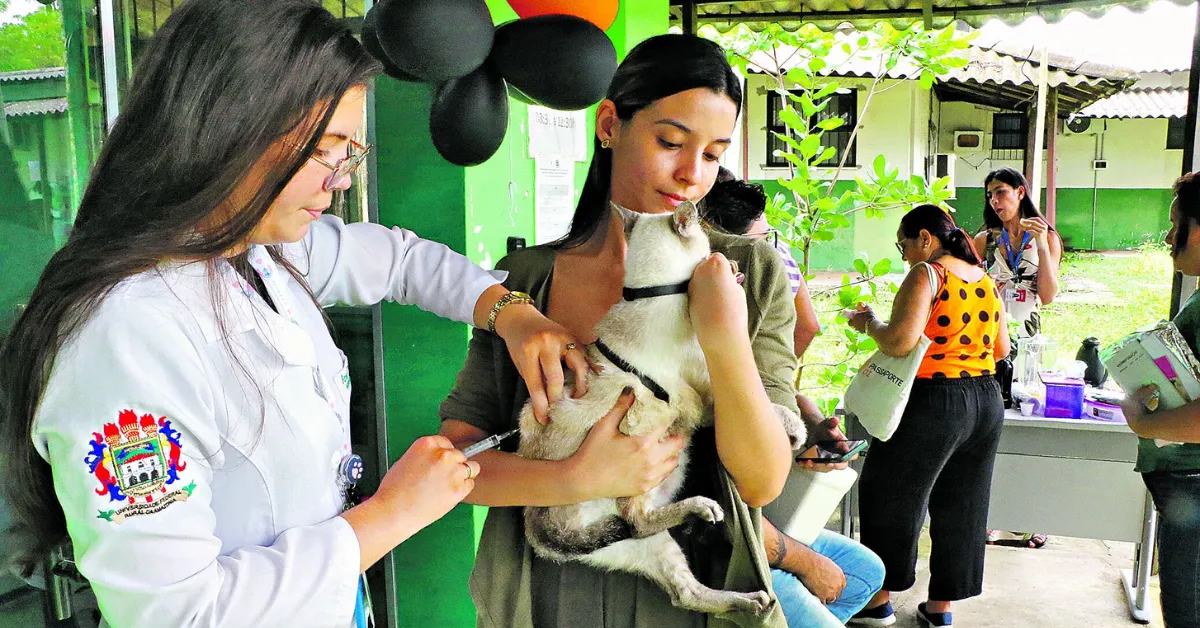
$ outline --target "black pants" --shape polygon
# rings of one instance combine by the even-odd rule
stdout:
[[[1159,511],[1158,553],[1161,588],[1161,603],[1165,627],[1170,628],[1200,628],[1200,472],[1179,472],[1161,471],[1144,473],[1143,478]]]
[[[872,440],[860,481],[861,541],[881,558],[887,571],[882,589],[897,592],[911,588],[915,582],[918,542],[927,509],[931,520],[931,547],[929,600],[952,601],[976,596],[982,592],[986,530],[992,473],[1003,421],[1003,402],[998,382],[991,376],[957,379],[917,380],[899,427],[889,441]]]

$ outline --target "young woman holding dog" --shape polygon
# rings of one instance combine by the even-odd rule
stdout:
[[[498,267],[509,271],[508,288],[530,293],[539,308],[582,340],[594,341],[593,327],[623,295],[624,223],[611,203],[641,213],[671,212],[684,201],[699,202],[714,184],[720,156],[729,145],[742,100],[740,84],[717,44],[690,35],[664,35],[650,38],[633,49],[617,70],[605,101],[598,106],[593,161],[568,235],[555,244],[522,250],[502,260]],[[699,579],[713,587],[748,591],[768,589],[770,580],[758,508],[780,494],[792,463],[792,451],[772,404],[795,411],[792,297],[780,258],[767,242],[713,233],[713,255],[696,269],[689,289],[691,317],[711,375],[716,425],[692,437],[689,485],[684,491],[716,498],[725,510],[724,528],[705,524],[676,531]],[[633,399],[627,396],[602,418],[573,457],[560,461],[527,460],[513,455],[516,444],[478,456],[483,467],[470,502],[491,506],[470,585],[481,625],[490,628],[574,626],[600,628],[727,625],[721,619],[675,609],[667,595],[649,580],[623,573],[605,573],[578,563],[558,564],[535,557],[524,538],[521,506],[570,504],[601,497],[634,496],[654,487],[675,468],[683,443],[677,438],[623,436],[616,428]],[[477,329],[455,388],[441,408],[442,434],[460,446],[513,428],[527,396],[493,335]],[[761,616],[738,616],[740,625],[785,626],[777,605]],[[735,261],[746,282],[739,288],[729,261]]]
[[[899,357],[911,354],[923,334],[932,341],[923,358],[899,427],[887,442],[873,439],[860,479],[861,541],[884,561],[886,572],[883,588],[851,624],[885,626],[895,622],[889,593],[910,589],[914,584],[918,541],[927,510],[931,519],[932,548],[928,600],[919,606],[919,614],[929,626],[951,626],[950,602],[981,594],[986,528],[992,470],[1003,420],[1003,400],[994,373],[995,361],[1009,354],[1009,342],[1002,305],[994,283],[981,267],[970,237],[939,207],[924,205],[912,210],[901,219],[896,245],[911,268],[894,300],[890,321],[881,321],[867,305],[848,313],[848,324],[873,338],[884,353]],[[926,264],[934,269],[938,286],[931,286]]]

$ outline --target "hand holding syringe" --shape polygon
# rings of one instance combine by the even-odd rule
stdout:
[[[504,433],[491,436],[466,447],[462,449],[463,454],[468,458],[480,453],[495,448],[504,440],[519,433],[519,429],[514,429]]]

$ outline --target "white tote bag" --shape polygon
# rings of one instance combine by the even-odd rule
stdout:
[[[865,362],[851,382],[844,396],[844,406],[847,413],[855,415],[860,423],[868,433],[882,441],[887,441],[897,429],[910,395],[913,383],[921,362],[931,343],[930,339],[922,332],[917,344],[906,357],[892,357],[879,350]],[[939,284],[936,273],[932,266],[926,263],[924,265],[935,300],[939,289]]]

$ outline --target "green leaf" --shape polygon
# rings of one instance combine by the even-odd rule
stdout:
[[[826,118],[817,123],[817,127],[826,131],[834,130],[845,125],[845,118],[835,116],[835,117]]]
[[[817,157],[814,161],[818,164],[824,163],[837,156],[837,151],[836,147],[830,147],[826,147],[819,157]]]
[[[924,90],[928,90],[932,88],[935,77],[934,73],[930,69],[925,69],[920,73],[919,84],[920,88]]]
[[[814,99],[819,100],[826,98],[833,94],[838,89],[839,85],[838,83],[827,83],[818,91],[813,96]]]
[[[805,68],[801,66],[796,66],[787,71],[785,77],[787,81],[795,83],[805,89],[810,89],[813,85],[813,78],[810,72]]]
[[[787,107],[779,111],[779,115],[780,121],[790,128],[798,132],[803,132],[807,131],[808,126],[806,122],[799,116],[795,110],[790,107]]]
[[[919,190],[923,190],[925,186],[925,181],[923,176],[919,174],[914,174],[910,176],[909,181],[910,185]]]
[[[880,154],[873,161],[872,167],[876,176],[881,179],[885,177],[886,171],[886,159],[884,155]]]
[[[799,151],[799,143],[794,138],[792,134],[776,132],[772,131],[772,135],[784,143],[795,151]]]
[[[822,230],[815,231],[812,235],[812,239],[815,241],[831,241],[835,239],[835,233],[832,231],[821,229]]]
[[[930,191],[935,194],[935,195],[943,190],[948,186],[950,182],[949,176],[936,179],[931,186]]]
[[[799,150],[805,159],[812,159],[820,149],[821,145],[820,143],[821,137],[818,135],[809,135],[800,142]]]
[[[838,229],[849,228],[852,224],[848,218],[844,215],[839,213],[830,213],[825,216],[828,228]]]
[[[809,69],[814,75],[818,73],[827,67],[827,64],[823,58],[819,57],[815,57],[809,61]]]
[[[881,275],[885,275],[891,272],[892,260],[885,257],[877,262],[872,269],[872,273],[877,276]]]
[[[860,257],[854,260],[853,265],[855,269],[860,275],[864,277],[868,276],[869,272],[869,268],[866,260]]]
[[[818,110],[816,106],[808,95],[800,95],[800,105],[805,118],[811,118]]]

